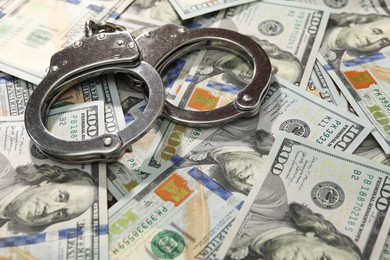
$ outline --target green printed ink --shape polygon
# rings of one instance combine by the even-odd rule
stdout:
[[[386,115],[382,112],[381,108],[377,105],[373,105],[375,106],[367,107],[374,117],[377,123],[379,123],[383,128],[386,133],[386,134],[390,135],[390,129],[389,120]]]
[[[4,24],[0,26],[0,37],[1,37],[8,33],[12,27],[10,24]]]
[[[180,255],[183,251],[185,247],[185,245],[183,237],[178,233],[174,231],[166,230],[165,230],[155,235],[151,242],[151,248],[154,254],[158,257],[164,259],[172,259]]]
[[[37,29],[33,31],[27,36],[26,41],[25,43],[29,46],[35,48],[39,48],[43,46],[48,43],[51,39],[52,38],[52,34],[49,32],[41,29]]]

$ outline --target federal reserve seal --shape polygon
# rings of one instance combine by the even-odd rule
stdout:
[[[292,133],[298,136],[305,137],[305,138],[309,136],[310,132],[310,128],[308,124],[305,122],[301,120],[297,119],[290,119],[285,121],[280,125],[279,130],[286,131],[284,132]]]
[[[276,20],[268,20],[261,22],[258,26],[258,28],[259,32],[267,36],[274,36],[278,35],[282,33],[284,29],[283,25],[278,21]]]
[[[348,0],[324,0],[324,4],[331,8],[339,9],[344,7],[348,4]]]
[[[183,252],[185,245],[183,237],[178,233],[174,231],[167,230],[163,230],[165,231],[160,232],[156,235],[153,238],[151,242],[151,248],[154,254],[158,257],[164,259],[173,259],[178,256]]]
[[[344,192],[340,186],[333,182],[325,181],[321,182],[314,186],[311,192],[312,199],[315,204],[321,208],[326,209],[333,209],[337,208],[343,204],[345,197],[345,196]]]

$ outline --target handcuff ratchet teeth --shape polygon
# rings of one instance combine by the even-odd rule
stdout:
[[[225,29],[209,28],[189,29],[171,24],[162,26],[152,31],[145,33],[134,39],[132,35],[122,27],[111,23],[96,23],[88,21],[85,28],[86,36],[60,51],[52,56],[48,73],[31,95],[25,110],[25,123],[27,132],[37,147],[50,158],[68,163],[101,162],[115,161],[121,157],[127,148],[151,128],[153,124],[161,114],[165,117],[175,122],[191,126],[214,126],[225,123],[240,117],[249,117],[254,115],[259,111],[260,103],[266,92],[271,78],[271,65],[265,52],[255,41],[244,35]],[[106,73],[125,73],[142,81],[147,88],[148,98],[147,106],[139,117],[125,128],[115,133],[107,133],[94,138],[82,141],[68,141],[60,139],[49,132],[45,126],[46,117],[49,109],[56,99],[69,88],[85,79]],[[251,82],[239,93],[234,101],[226,106],[209,111],[188,111],[175,106],[165,100],[164,87],[160,74],[176,59],[192,51],[204,48],[213,48],[228,51],[246,58],[253,67],[253,76]]]

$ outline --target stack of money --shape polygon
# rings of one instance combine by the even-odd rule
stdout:
[[[63,1],[15,0],[0,3],[0,164],[0,258],[13,259],[314,259],[390,259],[390,156],[390,92],[386,88],[390,79],[386,61],[390,59],[390,9],[384,1],[254,0],[218,1],[170,0],[111,0]],[[171,23],[189,28],[212,27],[237,31],[255,40],[267,53],[273,69],[272,81],[256,115],[211,128],[188,127],[161,117],[117,162],[68,165],[49,159],[30,140],[24,125],[23,116],[30,95],[45,75],[51,55],[83,36],[84,24],[87,19],[113,22],[123,26],[136,37],[161,25]],[[81,82],[64,92],[51,107],[45,125],[53,135],[65,140],[86,140],[105,133],[114,133],[137,121],[148,102],[147,93],[137,80],[124,74],[106,73]],[[161,75],[165,86],[166,100],[177,107],[194,111],[212,110],[233,102],[237,94],[251,81],[254,71],[250,62],[228,50],[202,49],[178,57]]]

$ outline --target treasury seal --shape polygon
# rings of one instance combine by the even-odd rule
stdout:
[[[174,231],[169,230],[165,230],[161,232],[160,232],[156,235],[153,238],[151,242],[151,248],[154,254],[158,257],[164,259],[172,259],[178,256],[183,252],[185,245],[183,237],[178,233]]]
[[[348,0],[324,0],[324,4],[331,8],[339,9],[344,7],[348,4]]]
[[[297,119],[290,119],[285,121],[280,125],[279,130],[286,131],[284,132],[292,133],[298,136],[305,137],[305,138],[309,136],[310,132],[310,128],[308,124],[305,122],[301,120]]]
[[[278,21],[276,20],[265,20],[258,25],[258,31],[267,36],[274,36],[278,35],[282,33],[284,29],[283,25]]]
[[[325,182],[321,182],[314,186],[311,192],[311,196],[314,203],[321,208],[326,209],[333,209],[337,208],[343,204],[345,197],[344,191],[342,189],[339,185],[333,182],[327,181],[323,181]]]

